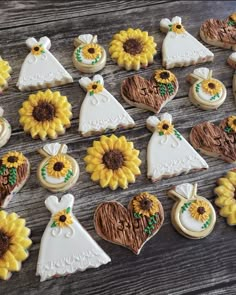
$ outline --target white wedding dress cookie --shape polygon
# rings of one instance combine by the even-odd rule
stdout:
[[[27,47],[31,49],[31,52],[27,56],[24,61],[22,65],[18,81],[17,86],[21,91],[28,90],[32,90],[61,85],[74,82],[71,76],[58,61],[49,51],[51,44],[51,40],[47,37],[41,37],[38,43],[35,38],[27,38],[26,43]]]
[[[198,63],[202,63],[212,61],[215,55],[190,34],[186,31],[181,23],[181,17],[175,16],[171,21],[166,18],[161,20],[160,25],[161,31],[167,33],[162,46],[162,65],[167,69],[178,67],[187,66]]]
[[[102,133],[107,129],[115,130],[119,127],[127,128],[131,128],[135,126],[134,120],[131,117],[125,110],[119,102],[103,87],[104,83],[102,75],[95,75],[91,81],[88,77],[84,77],[79,80],[79,83],[87,92],[86,96],[82,104],[80,112],[79,127],[79,132],[81,132],[82,136],[89,136],[92,134]]]
[[[49,196],[45,201],[45,205],[52,214],[51,218],[42,236],[37,266],[37,270],[36,275],[40,276],[42,281],[44,281],[55,276],[64,276],[79,271],[83,271],[89,268],[98,268],[101,264],[106,264],[111,261],[110,257],[106,254],[81,225],[75,217],[72,212],[74,201],[74,196],[70,194],[66,194],[60,199],[60,202],[56,196]]]
[[[150,116],[147,120],[147,128],[154,133],[153,134],[148,144],[147,155],[148,178],[151,178],[153,182],[154,182],[163,178],[167,178],[179,175],[183,173],[187,174],[191,171],[196,170],[208,169],[208,165],[206,162],[193,148],[175,128],[172,124],[172,115],[166,113],[161,116],[161,121],[155,116]]]

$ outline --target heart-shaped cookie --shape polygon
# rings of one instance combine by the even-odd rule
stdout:
[[[232,163],[236,163],[236,116],[230,116],[222,121],[218,126],[210,122],[204,122],[197,125],[193,127],[190,133],[190,141],[193,147],[201,152],[206,155],[214,157],[218,157],[227,162]]]
[[[201,26],[200,31],[200,35],[203,41],[204,41],[209,44],[219,47],[235,50],[236,52],[236,13],[234,13],[224,20],[212,19],[210,19],[206,20]]]
[[[120,245],[129,249],[137,255],[139,254],[144,244],[156,234],[162,226],[164,219],[164,211],[161,203],[155,196],[145,192],[136,196],[130,201],[127,209],[122,205],[116,201],[103,203],[98,206],[95,212],[94,219],[94,223],[97,234],[102,238],[112,243]]]
[[[28,179],[30,172],[30,165],[28,160],[21,152],[11,151],[6,154],[0,159],[0,207],[4,208],[7,206],[14,194],[20,190]]]
[[[130,105],[149,110],[155,113],[159,113],[164,106],[171,100],[174,98],[177,93],[178,89],[178,81],[174,74],[167,70],[157,70],[154,74],[150,80],[146,80],[146,79],[138,75],[136,75],[129,77],[122,82],[121,89],[121,94],[125,101],[130,104]]]

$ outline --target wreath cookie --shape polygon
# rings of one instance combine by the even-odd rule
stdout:
[[[8,62],[2,59],[0,55],[0,94],[6,89],[8,88],[8,81],[11,77],[10,76],[10,72],[11,74],[12,70]]]
[[[5,280],[9,280],[13,272],[18,272],[21,270],[21,266],[22,262],[28,258],[29,254],[28,250],[32,243],[31,239],[29,237],[30,233],[30,229],[25,226],[25,219],[21,218],[15,213],[8,213],[2,209],[0,212],[0,275],[0,279]]]
[[[46,144],[43,148],[39,150],[39,153],[45,157],[45,158],[40,164],[37,171],[37,174],[40,184],[47,189],[53,192],[65,191],[72,187],[77,181],[79,177],[79,167],[75,159],[68,155],[67,154],[67,145],[63,144],[55,143],[50,144]]]
[[[22,108],[19,110],[20,118],[20,123],[23,127],[26,133],[30,133],[33,139],[39,138],[42,140],[46,140],[48,137],[52,139],[56,139],[60,135],[65,133],[66,128],[69,128],[71,124],[70,120],[72,117],[71,109],[71,105],[68,101],[66,96],[61,96],[60,92],[58,91],[53,92],[49,89],[44,92],[40,91],[35,94],[31,94],[28,99],[22,104]]]
[[[196,106],[204,110],[212,110],[219,108],[224,102],[227,96],[227,92],[224,84],[220,81],[212,77],[212,71],[207,68],[198,68],[193,71],[187,78],[192,85],[189,91],[189,97],[192,103]]]
[[[172,224],[180,234],[188,238],[193,239],[198,239],[203,238],[210,234],[215,226],[216,218],[215,210],[209,201],[205,198],[197,195],[197,184],[184,183],[179,185],[168,191],[168,194],[175,202],[171,212],[171,216]]]
[[[124,68],[127,70],[139,70],[140,68],[144,68],[153,63],[153,59],[156,52],[156,44],[153,37],[148,35],[148,32],[138,29],[134,29],[130,28],[127,31],[123,30],[118,33],[114,35],[109,47],[109,52],[112,58],[119,66]]]
[[[132,142],[128,142],[124,136],[119,137],[119,138],[112,134],[110,137],[105,136],[101,136],[100,141],[94,141],[92,147],[87,148],[87,155],[84,159],[86,166],[86,171],[91,173],[91,179],[96,182],[98,182],[102,188],[109,187],[113,190],[116,190],[119,186],[123,189],[128,188],[128,183],[135,183],[135,177],[141,174],[139,167],[141,165],[141,161],[138,157],[139,151],[135,149]]]
[[[106,61],[106,52],[104,48],[100,45],[97,42],[97,37],[96,35],[94,36],[90,34],[85,34],[80,36],[74,40],[74,44],[76,48],[73,54],[73,62],[75,67],[82,72],[87,73],[93,73],[97,72],[101,70],[105,67]]]
[[[126,208],[121,204],[115,201],[101,203],[97,208],[94,215],[94,224],[97,234],[102,238],[110,242],[127,248],[132,251],[137,255],[139,254],[145,243],[158,233],[164,221],[164,211],[161,203],[157,197],[147,192],[142,192],[131,199],[127,208]]]
[[[7,120],[3,117],[4,112],[2,108],[0,106],[0,148],[4,146],[7,143],[10,138],[11,134],[11,126]]]
[[[236,225],[236,201],[235,196],[236,190],[235,192],[236,184],[236,171],[235,169],[227,172],[227,173],[224,177],[220,178],[217,182],[218,186],[214,189],[214,191],[217,196],[215,200],[215,204],[220,208],[219,214],[227,219],[227,223],[230,225]]]

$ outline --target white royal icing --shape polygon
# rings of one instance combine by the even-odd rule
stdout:
[[[60,149],[60,153],[66,154],[68,149],[67,145],[64,144],[62,148],[61,150],[61,147],[62,145],[59,143],[52,143],[44,145],[43,150],[49,155],[54,156],[58,154],[58,153]]]
[[[77,271],[83,271],[89,268],[96,268],[103,264],[106,264],[111,261],[110,257],[106,254],[81,225],[75,217],[72,212],[74,201],[74,195],[68,194],[62,197],[60,202],[56,196],[50,196],[46,199],[45,204],[48,209],[53,214],[43,234],[41,241],[36,274],[40,276],[42,282],[54,276],[61,276],[73,273]],[[60,211],[68,208],[69,206],[71,210],[70,213],[71,214],[73,223],[66,227],[50,227],[53,223],[53,215]]]
[[[223,93],[222,89],[218,92],[219,96],[217,96],[213,99],[215,100],[212,100],[213,95],[210,94],[205,92],[203,88],[202,87],[202,82],[200,82],[200,87],[198,91],[198,95],[201,99],[214,104],[214,102],[215,102],[222,99],[222,95]]]
[[[147,164],[148,168],[147,175],[154,181],[163,177],[169,177],[183,173],[187,173],[192,170],[207,169],[208,165],[206,162],[193,148],[185,139],[182,135],[180,135],[183,140],[179,140],[175,134],[165,135],[159,135],[159,132],[155,129],[151,138],[148,145],[147,152]],[[147,124],[148,126],[152,122],[152,127],[156,127],[157,123],[160,122],[156,116],[151,116],[155,118],[148,117]],[[168,117],[171,123],[171,116],[167,113],[161,116],[161,120],[167,120]]]
[[[0,117],[3,117],[4,111],[2,107],[0,107]]]
[[[133,125],[135,125],[134,121],[131,117],[125,110],[119,102],[104,88],[101,92],[91,95],[88,91],[82,104],[80,112],[79,131],[83,134],[89,133],[94,131],[101,132],[106,129],[115,129],[120,126],[127,127]],[[86,77],[84,77],[79,80],[79,84],[85,89],[92,81],[99,81],[103,86],[103,79],[101,75],[95,75],[92,80]]]
[[[229,58],[233,61],[236,62],[236,52],[235,52],[231,54]]]
[[[178,184],[175,188],[175,191],[183,197],[187,199],[191,199],[193,197],[194,191],[194,185],[189,183],[184,183],[179,185]]]
[[[16,86],[21,90],[27,90],[32,88],[36,88],[38,89],[47,87],[49,83],[51,87],[58,85],[58,83],[64,84],[73,82],[73,78],[71,76],[58,61],[49,51],[51,44],[49,37],[41,37],[38,43],[35,38],[30,38],[26,40],[26,44],[30,49],[34,46],[38,44],[42,44],[45,52],[39,55],[34,55],[30,52],[25,59],[22,65],[18,81]]]
[[[196,232],[200,232],[204,230],[203,225],[204,223],[193,218],[190,213],[188,209],[182,213],[181,212],[179,217],[181,222],[183,226],[184,227],[189,230],[192,231]]]
[[[188,63],[195,64],[199,58],[203,59],[214,56],[212,52],[209,50],[202,44],[190,34],[186,31],[183,33],[179,34],[169,30],[163,42],[162,49],[162,54],[163,62],[167,68],[171,68],[175,66],[175,64],[183,64]],[[162,19],[160,23],[161,27],[168,29],[170,24],[171,25],[176,23],[181,24],[181,17],[174,17],[171,22],[169,19]]]

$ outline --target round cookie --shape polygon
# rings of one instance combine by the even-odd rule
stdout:
[[[11,131],[11,126],[8,121],[4,118],[3,117],[4,112],[2,108],[0,106],[0,148],[4,146],[7,143],[10,138],[12,130]]]

